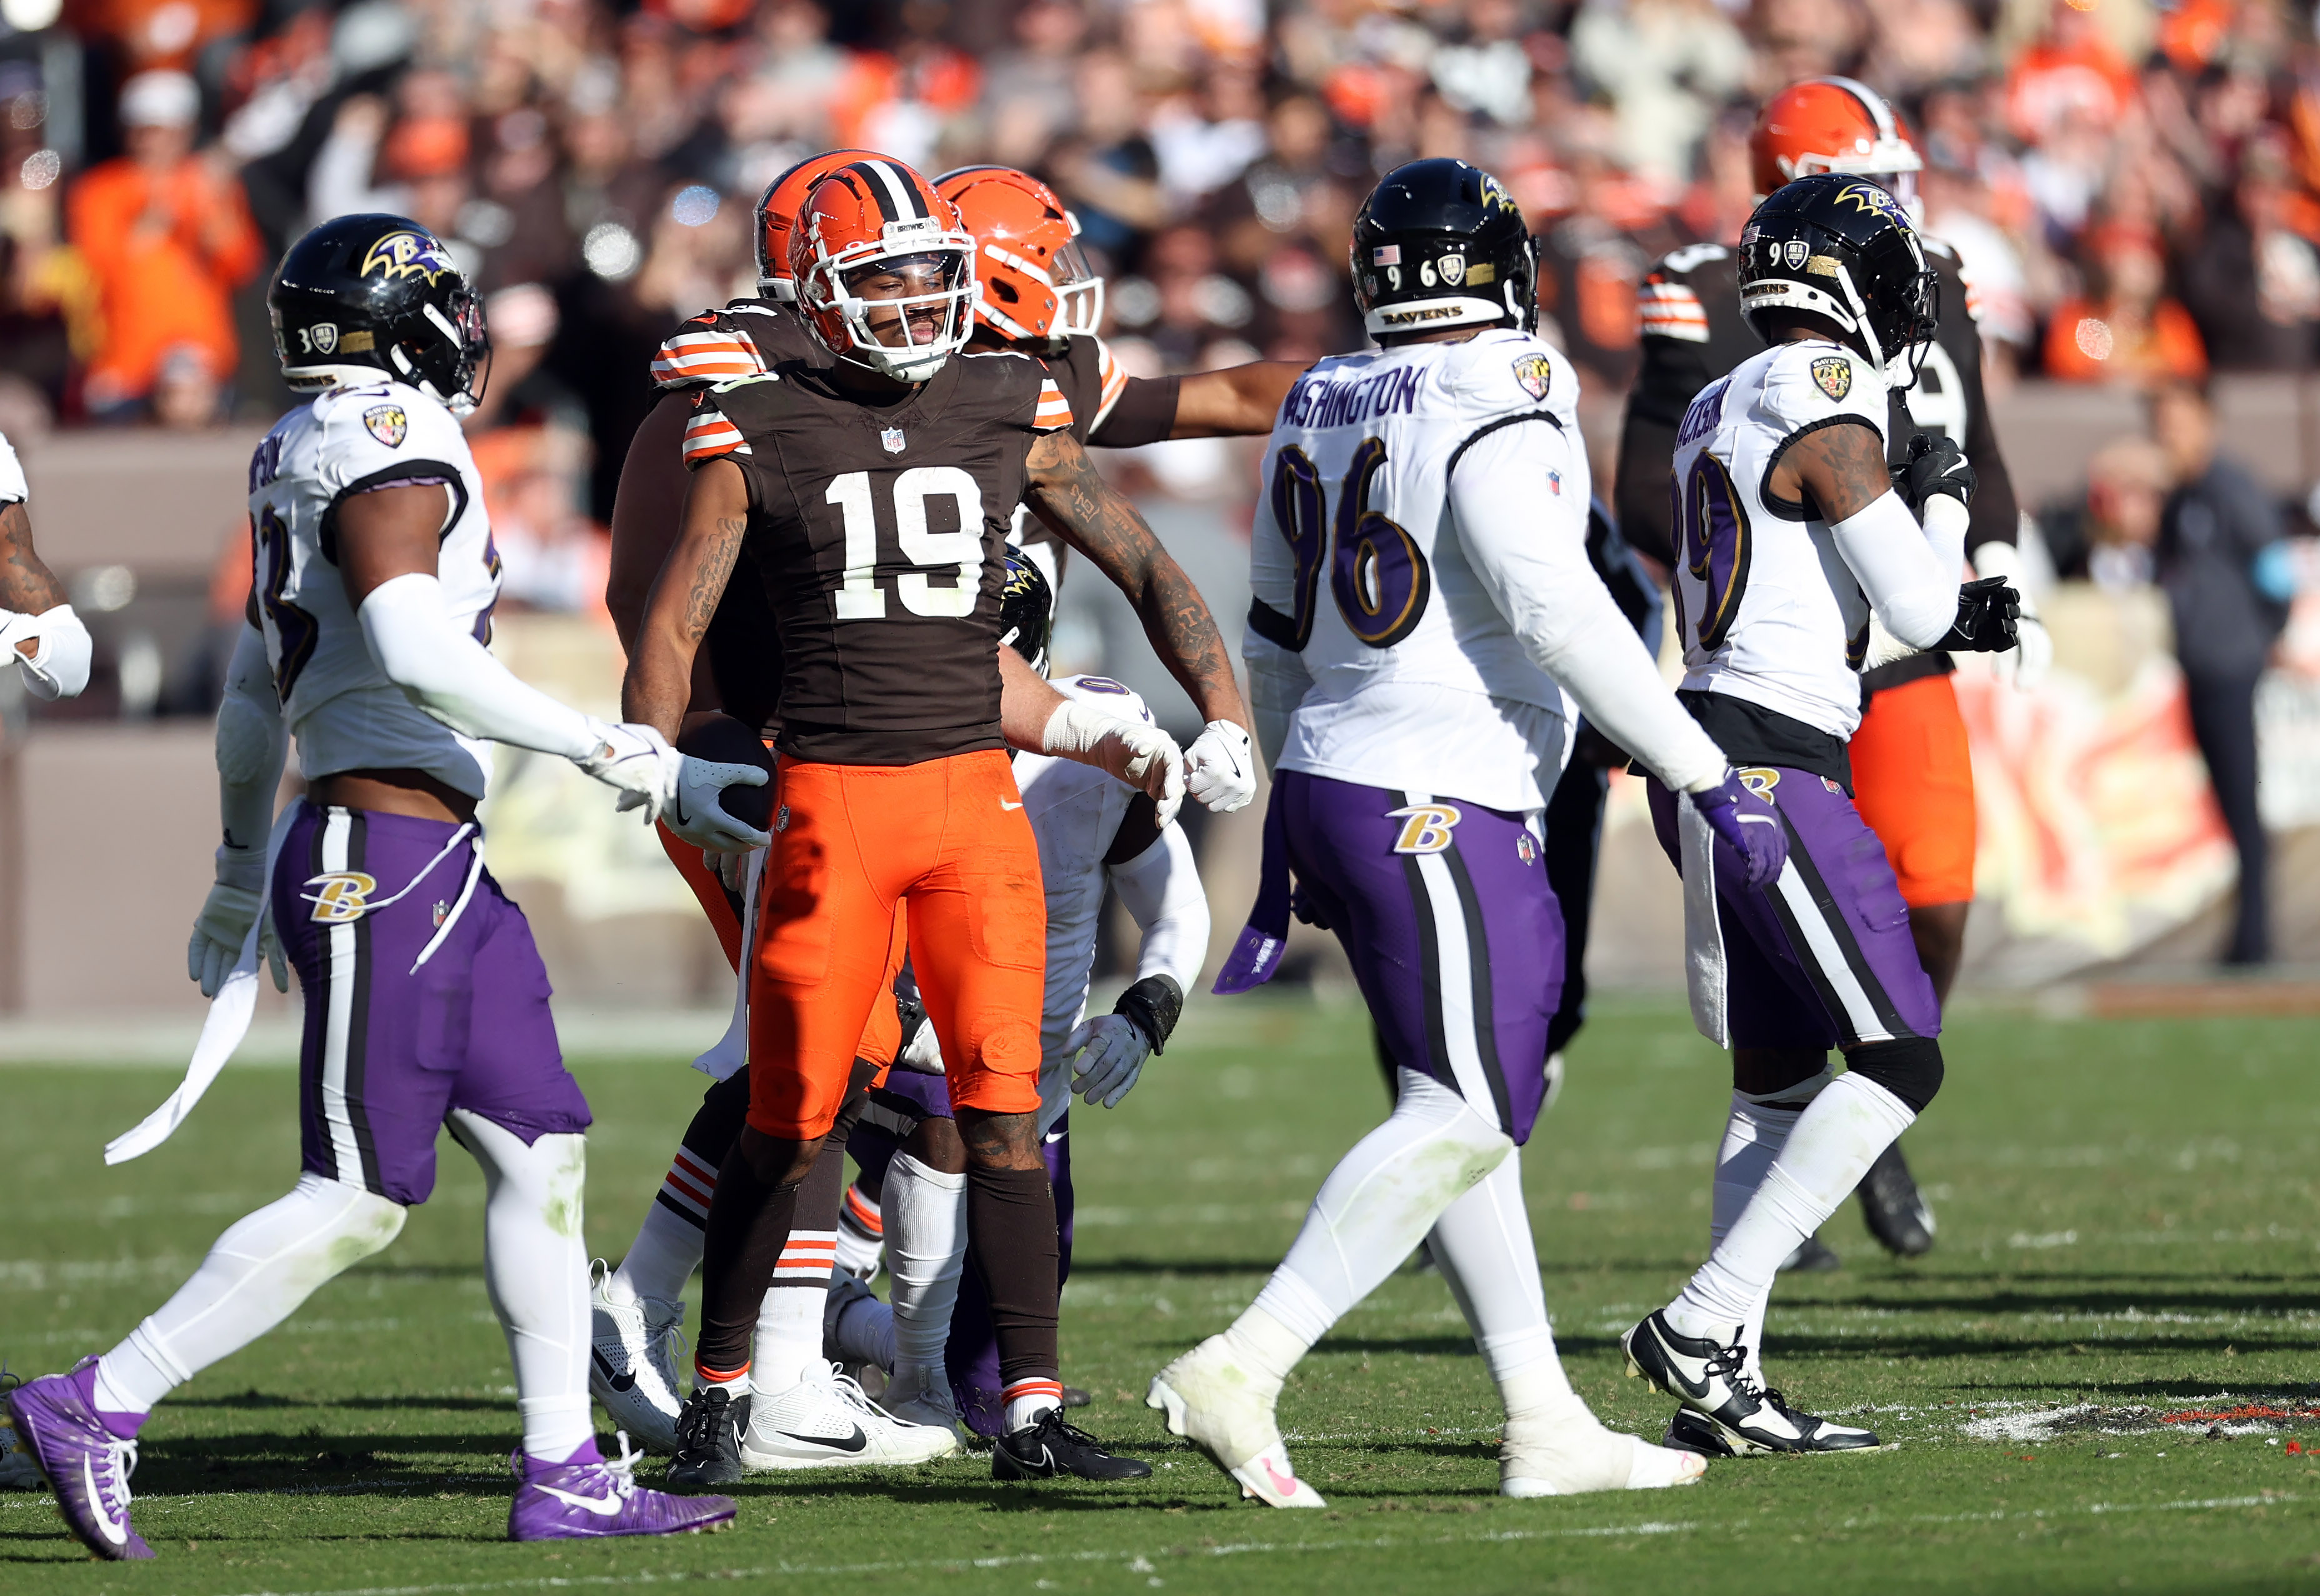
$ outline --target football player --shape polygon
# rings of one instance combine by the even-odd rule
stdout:
[[[186,1285],[111,1352],[12,1392],[10,1406],[74,1533],[101,1558],[151,1557],[129,1517],[139,1428],[168,1392],[281,1322],[322,1283],[388,1245],[433,1186],[436,1135],[445,1128],[484,1167],[486,1283],[511,1345],[522,1428],[508,1531],[514,1539],[661,1534],[720,1527],[735,1517],[730,1500],[675,1497],[635,1486],[628,1451],[608,1462],[596,1448],[586,1389],[586,1277],[579,1232],[588,1108],[559,1057],[545,973],[523,917],[485,870],[477,813],[492,740],[567,758],[653,819],[669,815],[697,845],[739,849],[765,838],[721,811],[720,787],[763,773],[684,758],[652,727],[598,722],[523,685],[486,651],[500,575],[478,475],[457,418],[473,408],[488,344],[478,301],[439,240],[406,218],[345,216],[312,231],[285,254],[267,297],[285,380],[317,396],[280,421],[255,451],[249,476],[254,567],[250,621],[235,651],[216,735],[223,834],[213,885],[189,942],[188,972],[214,997],[231,974],[247,991],[265,946],[279,986],[292,963],[306,996],[301,1071],[303,1174],[290,1194],[231,1227]],[[307,794],[276,820],[272,807],[288,738],[295,736]]]
[[[1948,677],[1953,667],[1944,652],[1912,652],[1862,676],[1863,716],[1850,746],[1858,812],[1882,841],[1909,910],[1912,936],[1939,1000],[1944,1000],[1958,966],[1973,886],[1976,814],[1967,738]],[[1620,455],[1617,507],[1626,536],[1668,571],[1683,558],[1671,519],[1668,477],[1681,418],[1699,391],[1761,350],[1734,294],[1734,252],[1723,244],[1700,243],[1670,254],[1649,273],[1641,291],[1643,365],[1628,404]],[[1966,550],[1980,575],[2018,576],[2016,500],[1985,401],[1973,295],[1953,249],[1920,232],[1919,243],[1939,283],[1942,328],[1908,386],[1892,391],[1888,431],[1891,464],[1902,464],[1910,437],[1922,431],[1961,444],[1977,477]],[[1760,200],[1796,177],[1830,171],[1871,176],[1916,213],[1916,177],[1922,162],[1901,120],[1878,93],[1850,78],[1808,78],[1784,90],[1763,105],[1751,135],[1752,168]],[[1871,1233],[1896,1256],[1920,1256],[1933,1246],[1935,1221],[1896,1143],[1869,1173],[1859,1193]],[[2024,594],[2020,648],[2007,658],[2016,682],[2031,686],[2051,659],[2051,643]],[[1809,1237],[1791,1266],[1834,1267],[1835,1256]],[[1720,1238],[1733,1216],[1719,1195],[1710,1231]]]
[[[1010,354],[958,357],[971,331],[974,242],[949,204],[909,167],[872,159],[850,163],[815,186],[790,233],[790,258],[801,313],[835,359],[826,368],[793,364],[693,396],[684,449],[693,476],[679,539],[654,586],[623,694],[647,723],[672,729],[685,712],[699,643],[745,542],[754,549],[786,653],[779,715],[780,805],[759,886],[751,969],[750,1114],[709,1204],[703,1323],[673,1479],[709,1483],[762,1459],[858,1443],[862,1430],[806,1377],[820,1347],[751,1374],[748,1348],[758,1303],[786,1255],[802,1183],[847,1094],[856,1041],[893,972],[898,905],[907,899],[910,955],[941,1047],[967,1156],[970,1252],[1001,1327],[1009,1428],[993,1452],[995,1477],[1137,1477],[1149,1472],[1062,1421],[1055,1355],[1056,1236],[1053,1200],[1036,1138],[1044,920],[1034,842],[1004,756],[997,621],[1007,520],[1025,495],[1130,594],[1155,643],[1209,721],[1246,718],[1207,607],[1131,509],[1105,487],[1068,431],[1070,408],[1039,361]],[[1097,761],[1155,796],[1165,823],[1182,796],[1175,766],[1123,737],[1120,720],[1067,700],[1038,733],[1042,751]]]
[[[50,701],[77,696],[87,684],[93,641],[69,603],[64,587],[34,550],[29,512],[29,488],[18,457],[5,434],[0,434],[0,644],[10,650],[8,660],[21,667],[27,688],[37,697]]]
[[[1514,1155],[1537,1116],[1562,967],[1560,916],[1542,862],[1537,817],[1568,757],[1576,707],[1698,807],[1761,880],[1779,869],[1784,845],[1772,814],[1677,703],[1586,556],[1590,472],[1579,434],[1573,368],[1535,334],[1535,270],[1521,213],[1498,180],[1463,161],[1436,158],[1391,171],[1361,206],[1350,247],[1356,300],[1381,349],[1319,362],[1285,400],[1269,447],[1253,551],[1248,661],[1264,748],[1274,768],[1260,898],[1216,990],[1246,991],[1277,968],[1292,902],[1340,938],[1398,1078],[1394,1110],[1331,1171],[1286,1258],[1248,1310],[1155,1375],[1146,1401],[1255,1498],[1280,1508],[1323,1505],[1295,1473],[1273,1415],[1279,1391],[1296,1362],[1424,1239],[1466,1316],[1508,1411],[1500,1488],[1511,1497],[1674,1485],[1699,1478],[1704,1460],[1604,1429],[1570,1387],[1554,1347]]]
[[[1795,1410],[1763,1381],[1757,1348],[1774,1274],[1932,1100],[1943,1079],[1939,1002],[1913,942],[1893,869],[1853,803],[1846,743],[1861,719],[1858,672],[1879,660],[1871,619],[1902,648],[2004,651],[2016,646],[2013,594],[1999,577],[1959,585],[1974,473],[1953,440],[1916,437],[1899,478],[1888,474],[1889,389],[1908,387],[1938,329],[1937,279],[1902,204],[1867,177],[1815,173],[1779,187],[1749,219],[1737,257],[1738,299],[1766,349],[1700,393],[1679,425],[1673,492],[1684,547],[1675,572],[1673,618],[1685,654],[1684,704],[1744,766],[1743,778],[1772,804],[1788,839],[1787,866],[1768,883],[1701,825],[1692,805],[1660,784],[1649,790],[1658,835],[1685,883],[1688,972],[1699,1029],[1733,1050],[1735,1095],[1715,1180],[1732,1222],[1679,1298],[1626,1334],[1629,1367],[1681,1401],[1668,1441],[1717,1455],[1874,1447],[1875,1435]],[[1830,1047],[1844,1050],[1845,1073],[1831,1075]]]

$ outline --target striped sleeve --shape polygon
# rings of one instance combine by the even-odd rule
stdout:
[[[1044,376],[1031,430],[1042,433],[1065,430],[1071,427],[1074,418],[1070,404],[1052,376]]]
[[[1097,341],[1099,362],[1100,388],[1096,414],[1088,425],[1090,432],[1101,426],[1127,389],[1129,377],[1100,338]]]
[[[757,375],[766,369],[752,340],[715,323],[711,315],[694,319],[660,345],[651,364],[651,376],[656,388],[662,391]]]
[[[688,468],[696,468],[712,459],[730,455],[748,455],[754,452],[738,428],[718,409],[703,405],[686,422],[683,446],[684,461]]]
[[[1647,280],[1639,292],[1641,335],[1705,344],[1710,339],[1707,313],[1693,288],[1680,282]]]

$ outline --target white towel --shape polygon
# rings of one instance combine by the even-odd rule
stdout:
[[[1685,959],[1688,989],[1694,1022],[1700,1033],[1721,1047],[1730,1047],[1727,1018],[1727,968],[1721,934],[1715,873],[1715,833],[1699,812],[1690,793],[1677,794],[1677,827],[1684,898]]]
[[[729,1079],[747,1065],[749,1022],[748,1000],[756,922],[757,888],[767,850],[760,848],[748,853],[743,892],[745,909],[741,939],[742,955],[737,976],[735,1002],[730,1024],[720,1040],[693,1061],[694,1068],[720,1082]]]

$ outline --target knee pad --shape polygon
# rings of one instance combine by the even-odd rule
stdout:
[[[447,1119],[454,1136],[483,1165],[487,1180],[487,1202],[509,1183],[539,1205],[541,1215],[557,1232],[577,1238],[582,1234],[585,1177],[585,1137],[578,1133],[546,1133],[527,1142],[515,1132],[470,1110],[453,1110]]]
[[[1735,1095],[1759,1107],[1780,1110],[1800,1111],[1810,1103],[1835,1078],[1834,1066],[1825,1064],[1819,1072],[1793,1084],[1770,1092],[1752,1093],[1735,1089]]]
[[[1430,1075],[1404,1067],[1398,1072],[1396,1104],[1389,1120],[1416,1124],[1455,1145],[1464,1156],[1464,1176],[1456,1188],[1461,1192],[1488,1175],[1514,1148],[1513,1139],[1458,1093]]]
[[[1885,1042],[1864,1044],[1847,1054],[1848,1068],[1882,1087],[1917,1113],[1921,1113],[1939,1091],[1944,1076],[1944,1065],[1937,1039],[1929,1038],[1913,1038]]]

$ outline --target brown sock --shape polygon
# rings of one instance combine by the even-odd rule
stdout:
[[[971,1165],[967,1173],[968,1260],[986,1294],[998,1340],[1002,1383],[1010,1388],[1025,1379],[1052,1381],[1058,1377],[1058,1240],[1053,1195],[1045,1169],[1020,1170],[992,1169]]]

